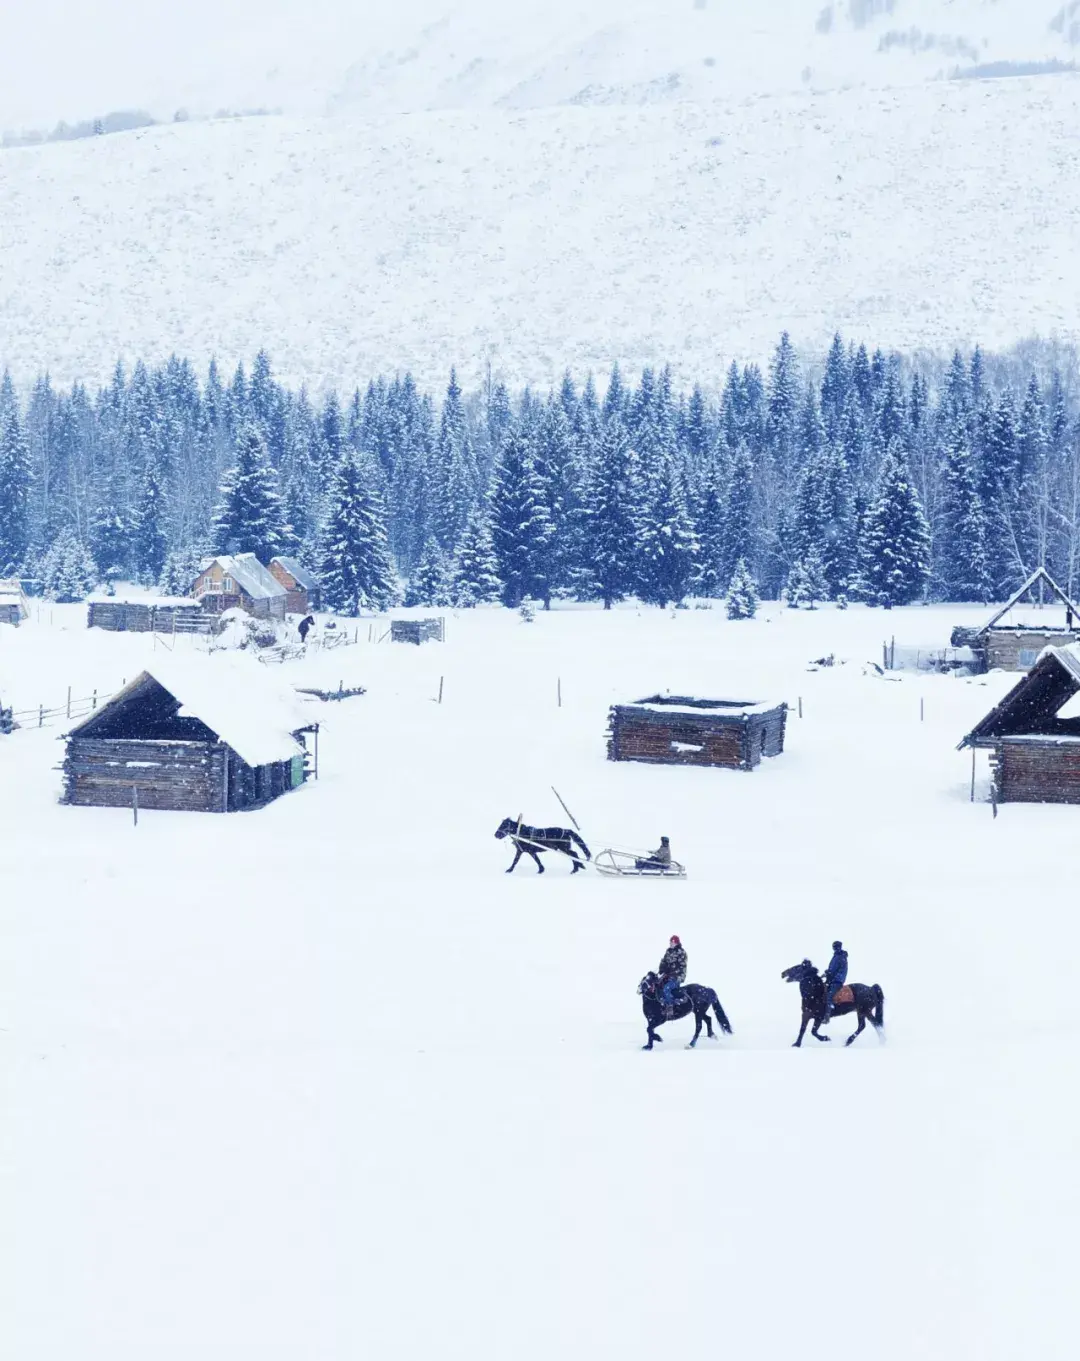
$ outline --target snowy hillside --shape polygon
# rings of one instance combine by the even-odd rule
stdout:
[[[400,0],[392,5],[322,0],[192,0],[181,8],[165,0],[103,0],[94,6],[72,5],[69,0],[43,0],[32,6],[8,6],[0,49],[0,130],[29,123],[42,127],[136,105],[168,118],[180,105],[203,115],[222,107],[279,106],[291,114],[347,109],[374,111],[491,106],[533,107],[558,103],[643,103],[680,98],[712,98],[863,83],[886,85],[919,80],[984,63],[1070,61],[1080,45],[1080,7],[1072,0],[666,0]]]
[[[730,624],[719,612],[560,610],[528,626],[502,609],[451,616],[445,645],[352,647],[274,669],[285,682],[369,687],[363,698],[322,707],[321,779],[257,812],[217,817],[58,807],[58,729],[30,727],[0,739],[0,940],[1,1207],[8,1230],[0,1284],[5,1354],[17,1361],[419,1361],[653,1360],[672,1351],[743,1361],[832,1361],[859,1338],[875,1361],[1064,1361],[1072,1356],[1078,1137],[1075,866],[1077,808],[1008,804],[992,817],[981,755],[975,804],[969,802],[970,757],[954,748],[1012,679],[864,675],[886,631],[904,642],[939,642],[983,609],[766,610],[754,623]],[[607,706],[660,688],[805,703],[789,720],[786,753],[752,773],[609,763],[603,753]],[[88,632],[79,605],[42,608],[40,617],[0,637],[0,694],[19,708],[113,687],[162,656],[146,635]],[[555,861],[538,877],[491,836],[504,815],[560,823],[555,783],[593,846],[671,843],[691,873],[686,883],[613,882]],[[833,1042],[793,1051],[800,1000],[779,972],[807,955],[820,965],[837,935],[850,952],[852,980],[882,985],[887,1044],[868,1031],[849,1050],[850,1017],[832,1023]],[[647,1055],[637,984],[677,931],[688,948],[691,980],[717,989],[735,1034],[687,1053],[688,1022],[664,1028],[666,1043]],[[810,674],[806,662],[831,650],[849,663]]]
[[[673,363],[680,379],[712,380],[731,356],[762,360],[786,326],[797,340],[824,346],[837,326],[850,338],[900,347],[1009,344],[1034,332],[1075,335],[1080,302],[1074,250],[1080,237],[1080,191],[1075,134],[1080,122],[1080,75],[929,83],[888,91],[855,90],[719,102],[508,111],[501,109],[303,120],[277,118],[197,123],[0,153],[0,359],[26,380],[47,367],[57,380],[104,378],[118,356],[237,360],[267,346],[280,375],[322,387],[400,368],[440,382],[453,362],[473,381],[490,363],[510,380],[544,383],[568,366],[601,370],[613,361]]]

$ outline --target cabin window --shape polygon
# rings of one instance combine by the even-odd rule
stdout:
[[[224,576],[222,582],[222,591],[225,593],[232,593],[234,589],[234,584],[232,578],[228,576]]]
[[[1021,648],[1019,651],[1019,662],[1021,666],[1029,668],[1035,665],[1039,652],[1035,649]]]

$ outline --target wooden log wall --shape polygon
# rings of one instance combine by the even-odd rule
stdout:
[[[64,802],[77,805],[107,807],[131,807],[133,787],[138,789],[139,808],[184,811],[225,812],[227,747],[221,743],[158,740],[100,739],[75,736],[69,739],[64,768]]]
[[[88,627],[96,627],[111,631],[144,632],[150,631],[167,632],[189,632],[212,633],[216,621],[213,616],[194,606],[150,606],[136,602],[102,601],[88,604]]]
[[[1048,739],[1045,743],[1032,741],[1001,742],[995,750],[992,765],[999,802],[1026,802],[1080,804],[1080,742],[1058,742]]]
[[[1008,671],[1028,671],[1046,646],[1064,647],[1080,638],[1080,633],[1057,630],[1019,629],[991,629],[986,637],[985,646],[988,669],[1000,669]],[[1021,652],[1029,653],[1029,659],[1021,660]]]
[[[609,714],[608,759],[616,761],[637,761],[662,764],[715,766],[753,770],[765,756],[777,756],[783,751],[786,717],[786,704],[767,713],[751,715],[723,715],[703,710],[700,716],[639,709],[629,706],[614,706]]]

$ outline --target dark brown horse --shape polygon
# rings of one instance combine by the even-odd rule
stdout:
[[[586,859],[591,859],[591,853],[581,837],[573,830],[555,827],[538,828],[524,824],[511,818],[505,818],[495,833],[496,840],[509,836],[516,849],[514,860],[506,872],[512,873],[523,853],[527,853],[534,859],[539,873],[544,873],[544,867],[539,858],[539,853],[551,850],[558,851],[568,856],[573,862],[573,874],[585,868],[585,864],[574,850],[574,842],[584,852]]]
[[[809,960],[805,958],[801,963],[784,970],[781,976],[786,981],[799,983],[802,1002],[802,1018],[800,1030],[793,1047],[800,1047],[809,1022],[813,1022],[811,1032],[815,1039],[828,1043],[830,1036],[819,1034],[819,1029],[825,1018],[826,992],[824,980]],[[851,984],[840,990],[834,999],[832,1015],[837,1016],[856,1012],[859,1026],[844,1042],[849,1046],[862,1033],[868,1019],[877,1031],[880,1040],[884,1041],[883,1022],[883,991],[879,985]]]

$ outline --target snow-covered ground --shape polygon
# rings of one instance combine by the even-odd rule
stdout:
[[[906,349],[1009,345],[1033,333],[1076,338],[1080,297],[1074,245],[1080,237],[1076,129],[1080,124],[1080,74],[638,107],[455,110],[369,118],[259,119],[182,125],[0,153],[0,358],[24,383],[45,369],[60,381],[106,379],[117,358],[158,360],[175,351],[203,364],[215,353],[226,367],[266,346],[284,378],[349,388],[380,372],[411,369],[423,382],[442,385],[452,363],[472,383],[492,369],[514,383],[556,381],[562,371],[672,363],[680,382],[718,383],[729,359],[766,359],[783,329],[822,352],[838,327],[850,338]]]
[[[275,670],[284,683],[365,683],[366,696],[325,708],[320,780],[256,813],[216,817],[60,808],[57,728],[0,737],[0,1058],[3,1074],[0,1204],[6,1225],[0,1295],[6,1350],[20,1361],[121,1361],[148,1358],[446,1358],[655,1357],[676,1350],[751,1358],[831,1358],[857,1344],[884,1361],[1070,1357],[1078,1115],[1075,1087],[1076,808],[989,805],[969,802],[970,758],[954,746],[1013,680],[867,675],[884,639],[938,645],[985,609],[765,611],[754,623],[730,624],[719,611],[562,610],[528,624],[502,610],[450,616],[445,645],[358,645]],[[603,735],[608,704],[660,691],[795,703],[785,754],[752,774],[607,763]],[[63,699],[67,684],[109,688],[155,658],[149,638],[85,631],[82,607],[44,607],[19,630],[0,629],[0,697],[18,706]],[[504,815],[562,823],[550,784],[564,795],[591,845],[653,845],[664,832],[691,873],[687,883],[615,883],[550,860],[547,874],[503,874],[511,854],[491,834]],[[791,1049],[800,1009],[780,970],[808,955],[820,964],[837,935],[850,950],[853,978],[884,987],[888,1041]],[[675,931],[689,948],[691,979],[716,986],[736,1033],[687,1053],[685,1022],[646,1055],[636,984]],[[808,672],[808,662],[832,651],[845,665]]]

